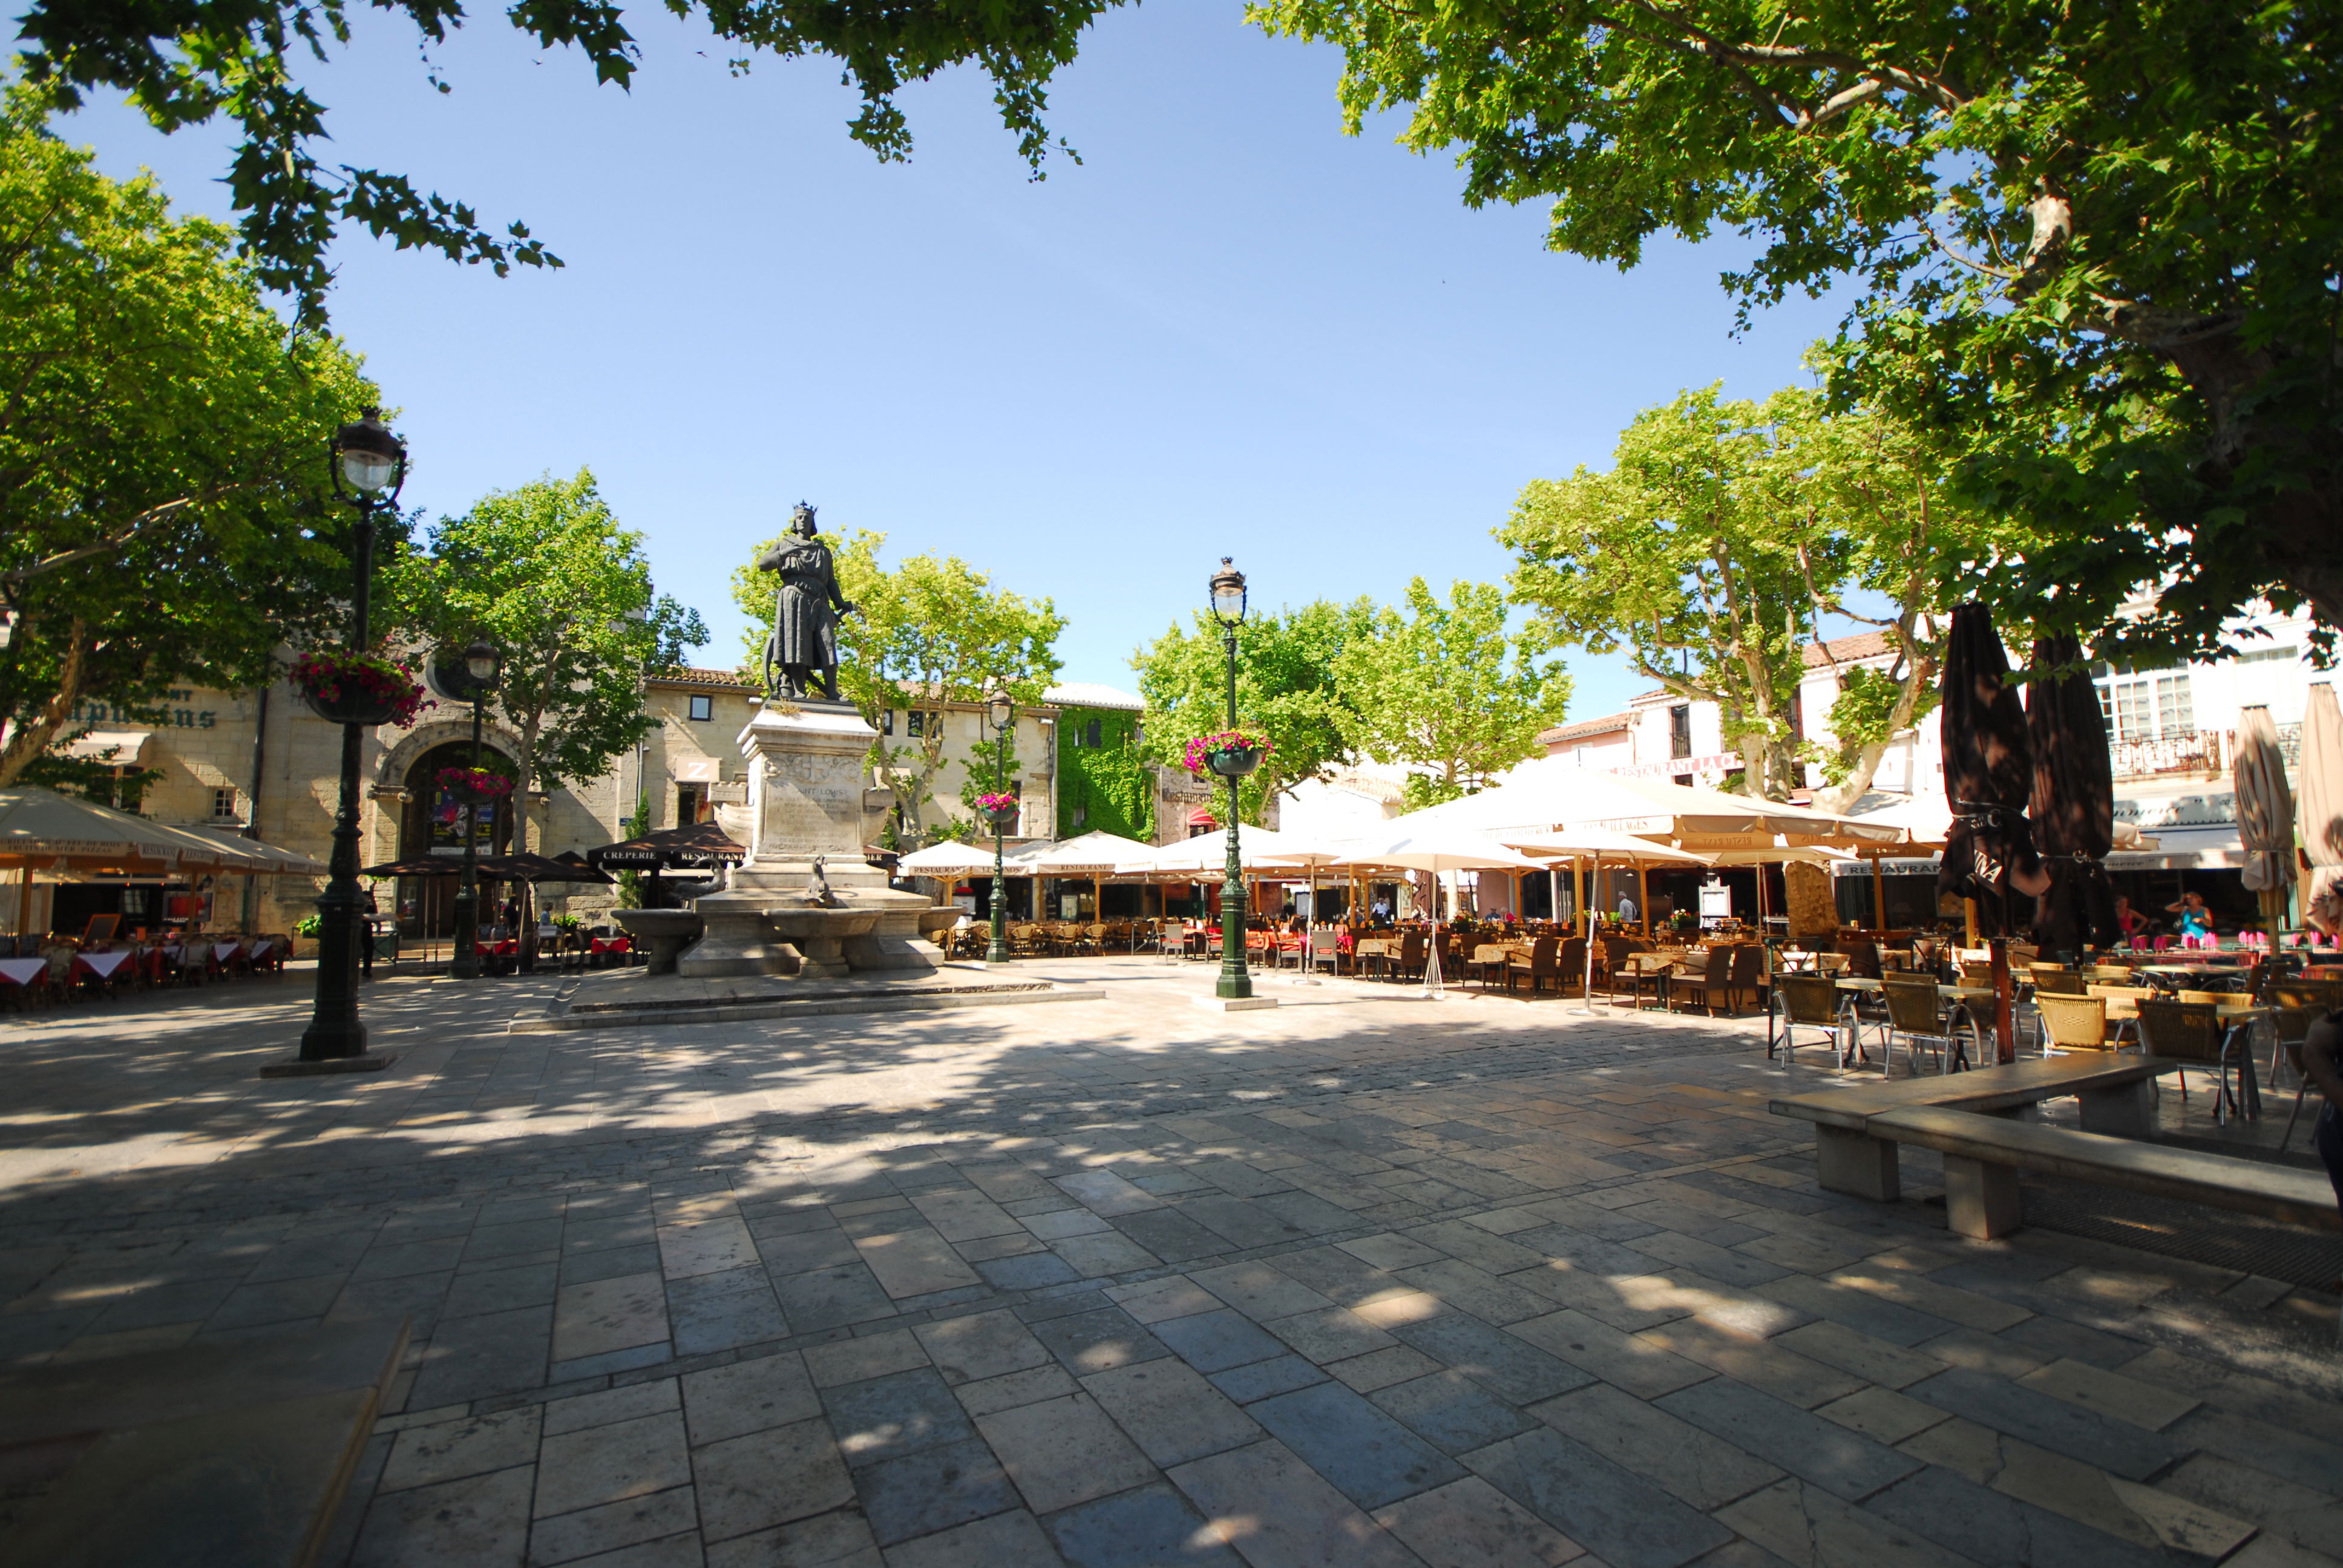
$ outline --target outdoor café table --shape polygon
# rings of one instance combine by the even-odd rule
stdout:
[[[1954,1016],[1966,1018],[1981,1035],[1993,1032],[1992,1024],[1980,1020],[1970,1004],[1979,1001],[1990,1001],[1996,994],[1992,987],[1938,985],[1938,996],[1955,1000]],[[1851,1011],[1857,995],[1881,992],[1885,987],[1882,980],[1855,977],[1836,978],[1835,988],[1847,994],[1847,1008]],[[1952,1060],[1945,1065],[1947,1071],[1966,1070],[1970,1064],[1966,1061],[1966,1043],[1957,1034],[1953,1034]],[[1954,1024],[1949,1019],[1946,1027],[1950,1034]]]
[[[2158,963],[2135,966],[2135,973],[2145,978],[2160,991],[2172,992],[2186,989],[2211,989],[2201,985],[2190,985],[2190,981],[2209,980],[2230,986],[2243,980],[2251,971],[2247,968],[2232,965],[2207,963]]]
[[[45,959],[38,958],[0,959],[0,979],[5,979],[8,983],[20,989],[30,984],[45,973],[48,966]]]
[[[75,972],[87,974],[102,981],[110,981],[116,972],[132,959],[133,954],[126,950],[102,952],[83,952],[76,956],[74,967]]]

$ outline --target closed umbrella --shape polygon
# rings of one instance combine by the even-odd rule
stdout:
[[[2006,653],[1986,607],[1974,603],[1957,607],[1951,618],[1943,675],[1941,731],[1943,766],[1951,817],[1938,891],[1977,902],[1979,927],[1987,937],[2005,938],[2023,924],[2013,900],[2021,894],[2029,905],[2051,885],[2039,861],[2025,814],[2032,798],[2034,768],[2024,710],[2011,684]]]
[[[2343,927],[2343,709],[2330,683],[2311,684],[2302,734],[2298,801],[2303,852],[2313,870],[2305,902],[2305,917],[2330,934]]]
[[[2241,708],[2232,765],[2236,808],[2244,861],[2241,877],[2244,886],[2258,892],[2266,928],[2274,931],[2284,924],[2288,890],[2297,878],[2293,853],[2294,811],[2277,731],[2267,707],[2258,705]]]
[[[2084,666],[2078,640],[2064,635],[2036,639],[2032,657],[2034,678],[2027,689],[2025,709],[2034,771],[2029,812],[2034,848],[2042,855],[2051,885],[2036,902],[2033,933],[2045,950],[2059,954],[2112,946],[2118,939],[2112,889],[2104,862],[2113,845],[2114,826],[2111,759],[2097,690]]]

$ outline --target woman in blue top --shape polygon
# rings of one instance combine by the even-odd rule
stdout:
[[[2199,939],[2212,935],[2212,917],[2200,893],[2186,892],[2179,900],[2167,907],[2167,912],[2177,915],[2176,929],[2184,939]]]

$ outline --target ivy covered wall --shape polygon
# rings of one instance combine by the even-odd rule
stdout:
[[[1101,830],[1145,842],[1153,842],[1153,775],[1137,750],[1139,713],[1122,710],[1070,707],[1062,709],[1059,721],[1058,763],[1059,783],[1057,835],[1061,839]]]

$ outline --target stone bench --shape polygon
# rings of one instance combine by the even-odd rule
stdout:
[[[1953,1074],[1831,1087],[1772,1100],[1772,1113],[1811,1121],[1817,1127],[1817,1182],[1826,1190],[1880,1201],[1896,1201],[1901,1197],[1897,1141],[1874,1134],[1870,1124],[1880,1115],[1914,1109],[1949,1108],[1989,1115],[2022,1114],[2041,1101],[2074,1094],[2079,1101],[2085,1130],[2119,1137],[2144,1137],[2153,1127],[2152,1081],[2188,1064],[2179,1060],[2106,1051],[2077,1052]]]
[[[1878,1113],[1867,1124],[1871,1139],[1936,1149],[1944,1157],[1948,1228],[1956,1233],[1984,1240],[2004,1235],[2023,1223],[2017,1173],[2026,1171],[2257,1214],[2287,1223],[2336,1229],[2340,1221],[2332,1188],[2321,1172],[1935,1106],[1917,1106]]]

